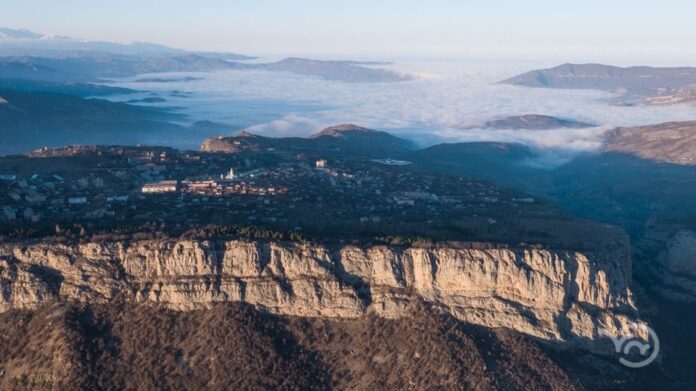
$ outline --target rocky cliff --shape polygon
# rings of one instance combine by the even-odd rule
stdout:
[[[696,302],[696,232],[688,229],[683,229],[678,231],[665,240],[664,248],[659,254],[657,258],[658,263],[649,269],[658,280],[657,290],[666,297],[673,300],[691,302]]]
[[[489,327],[513,329],[542,339],[592,346],[599,328],[614,330],[627,328],[636,317],[630,289],[630,260],[626,247],[620,244],[598,253],[522,248],[475,249],[458,247],[329,246],[305,243],[230,241],[153,240],[109,243],[0,245],[0,312],[18,308],[34,308],[49,301],[68,300],[102,303],[119,296],[139,303],[158,303],[169,308],[183,311],[206,307],[214,303],[232,301],[245,302],[275,314],[314,317],[355,318],[370,313],[387,318],[399,318],[414,299],[429,302],[461,320]]]

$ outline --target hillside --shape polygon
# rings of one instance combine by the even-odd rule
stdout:
[[[665,162],[688,165],[696,165],[696,122],[673,122],[662,124],[646,126],[614,129],[608,136],[604,151],[624,153],[655,161]]]
[[[604,358],[590,355],[560,355],[547,347],[513,332],[486,329],[460,323],[426,306],[413,305],[410,318],[391,320],[369,316],[351,321],[287,318],[272,316],[243,305],[217,305],[206,310],[182,312],[112,302],[104,305],[54,304],[31,312],[17,311],[0,314],[0,388],[17,390],[82,388],[87,389],[258,389],[423,389],[427,388],[492,390],[497,389],[538,390],[609,389],[621,381],[624,389],[647,389],[658,386],[665,377],[654,370],[633,373]]]
[[[365,66],[365,63],[350,61],[325,61],[297,58],[288,58],[275,63],[256,65],[255,68],[273,71],[280,71],[318,77],[323,79],[347,82],[371,83],[382,82],[397,82],[413,80],[413,76],[398,73],[390,70]]]
[[[564,64],[553,68],[531,71],[502,81],[501,83],[530,87],[573,89],[592,89],[603,90],[617,93],[629,104],[637,103],[654,104],[683,103],[687,100],[683,89],[693,87],[696,83],[696,68],[683,67],[677,68],[660,68],[640,66],[624,68],[599,64]],[[675,95],[680,95],[682,99],[670,99],[666,98],[651,100],[651,98]]]
[[[379,158],[394,158],[403,156],[411,151],[414,147],[409,141],[396,137],[385,132],[372,130],[352,125],[341,125],[327,128],[307,138],[296,137],[276,138],[260,136],[244,132],[232,137],[207,138],[201,146],[201,150],[207,152],[223,152],[234,153],[242,151],[268,152],[279,153],[308,153],[325,155],[329,153],[335,156],[363,156]]]
[[[514,129],[537,130],[544,130],[564,128],[586,128],[596,126],[592,124],[574,120],[536,114],[525,114],[527,115],[512,116],[491,120],[482,125],[483,128],[498,129]]]
[[[12,142],[0,144],[0,154],[20,153],[47,146],[57,146],[81,143],[101,144],[130,143],[135,144],[160,143],[170,139],[176,145],[185,145],[201,138],[187,128],[167,122],[178,117],[166,112],[96,99],[87,99],[72,95],[44,92],[28,92],[0,89],[0,94],[8,103],[0,105],[0,138]]]

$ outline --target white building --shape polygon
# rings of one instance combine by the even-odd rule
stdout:
[[[221,175],[221,178],[224,179],[231,180],[235,179],[236,175],[233,168],[230,168],[229,172],[226,174]]]
[[[168,181],[163,181],[152,183],[145,184],[142,189],[142,193],[159,193],[176,192],[178,189],[178,181],[174,180]]]
[[[325,159],[321,159],[316,161],[316,168],[321,169],[326,168],[327,164],[327,162]]]

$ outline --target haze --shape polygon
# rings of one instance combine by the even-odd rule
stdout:
[[[692,18],[696,11],[696,4],[687,0],[645,1],[600,1],[566,2],[539,0],[522,2],[502,0],[484,2],[436,1],[356,1],[348,2],[304,0],[290,2],[265,0],[225,2],[210,0],[192,2],[183,0],[115,1],[66,0],[58,2],[49,0],[26,0],[4,4],[0,17],[0,25],[86,39],[122,42],[149,41],[186,49],[232,51],[265,56],[280,55],[345,56],[407,58],[482,58],[612,62],[620,66],[638,63],[660,65],[681,65],[696,58],[696,49],[690,42],[696,31]]]

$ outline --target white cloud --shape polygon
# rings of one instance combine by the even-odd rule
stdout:
[[[317,130],[321,127],[317,122],[312,119],[293,114],[291,114],[283,117],[283,118],[271,121],[267,123],[259,124],[248,127],[245,130],[250,133],[274,137],[283,137],[303,135],[309,130]]]
[[[505,63],[442,62],[401,64],[396,67],[401,71],[423,72],[438,75],[410,82],[370,84],[334,82],[290,74],[259,71],[230,71],[198,74],[203,80],[172,85],[133,83],[122,83],[129,87],[157,90],[174,106],[180,107],[194,119],[206,119],[223,122],[257,133],[273,136],[306,136],[325,126],[347,123],[384,130],[414,140],[424,145],[444,141],[517,141],[544,150],[550,155],[567,155],[571,152],[595,150],[601,146],[603,134],[612,127],[651,124],[669,121],[696,119],[693,107],[622,107],[609,105],[610,94],[602,92],[526,88],[496,84],[500,80],[531,69],[552,64],[515,64]],[[477,125],[498,117],[531,113],[550,115],[599,124],[596,128],[541,131],[476,129]],[[170,97],[167,92],[174,89],[194,92],[191,98]]]

